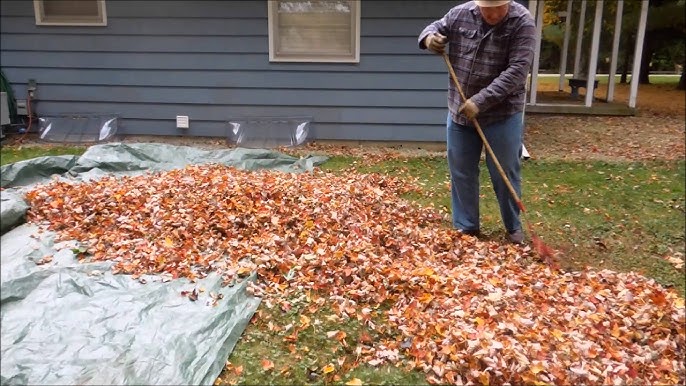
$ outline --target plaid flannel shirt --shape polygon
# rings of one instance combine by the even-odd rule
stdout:
[[[447,37],[448,41],[446,48],[451,62],[466,97],[471,99],[479,109],[479,123],[486,125],[502,120],[524,109],[526,94],[526,79],[532,63],[536,41],[534,21],[528,9],[514,1],[510,3],[508,14],[500,23],[491,28],[482,18],[478,7],[472,0],[453,8],[442,18],[427,26],[419,36],[419,47],[425,50],[424,37],[437,32]],[[454,122],[464,125],[471,125],[470,121],[457,111],[463,102],[454,84],[450,81],[448,97],[448,106]]]

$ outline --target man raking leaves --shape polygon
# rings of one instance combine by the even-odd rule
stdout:
[[[445,16],[426,27],[419,36],[419,47],[443,55],[452,77],[448,98],[447,136],[448,160],[451,178],[451,198],[454,227],[466,234],[478,235],[480,230],[479,213],[479,163],[482,146],[486,147],[486,160],[503,221],[509,240],[517,245],[525,242],[519,213],[525,211],[520,199],[521,191],[521,160],[526,79],[532,62],[535,44],[535,27],[533,19],[525,7],[509,0],[497,1],[473,1],[452,8]],[[547,259],[553,251],[539,240],[528,226],[538,254]],[[476,119],[477,114],[484,125],[483,130]]]

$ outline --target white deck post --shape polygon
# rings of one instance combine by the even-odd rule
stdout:
[[[536,17],[536,13],[537,1],[535,0],[530,0],[532,1],[528,1],[528,9],[534,19]]]
[[[641,63],[644,39],[645,39],[645,33],[647,20],[649,0],[642,0],[642,4],[636,40],[635,52],[633,66],[631,74],[630,94],[629,101],[629,107],[634,108],[636,107],[636,103],[638,87],[640,75]]]
[[[569,43],[571,33],[570,29],[572,12],[573,0],[568,0],[566,16],[564,37],[560,67],[559,91],[564,91],[564,83],[566,74]]]
[[[575,55],[575,59],[573,73],[573,78],[578,78],[580,68],[581,52],[585,19],[587,0],[582,0],[580,13],[579,22],[577,33],[577,37]]]
[[[536,43],[533,60],[531,78],[530,102],[532,105],[536,105],[537,84],[537,80],[540,63],[540,58],[542,35],[542,29],[543,19],[545,0],[538,0],[537,3],[538,4],[536,12]]]
[[[528,9],[534,20],[536,20],[537,1],[533,0],[532,1],[528,1]],[[526,91],[529,93],[527,96],[529,100],[529,104],[531,101],[531,93],[530,95],[531,87],[532,85],[534,80],[532,76],[531,77],[531,72],[529,72],[528,77],[528,82]]]
[[[612,102],[614,98],[615,78],[617,66],[617,59],[620,41],[623,12],[623,0],[617,0],[617,12],[615,22],[613,44],[610,69],[608,79],[607,102]]]
[[[599,46],[600,36],[602,32],[601,28],[604,0],[597,0],[595,7],[595,14],[593,31],[591,48],[590,49],[590,56],[586,89],[585,107],[591,107],[594,95],[594,83],[596,78]]]

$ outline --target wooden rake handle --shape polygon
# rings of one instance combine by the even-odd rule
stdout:
[[[519,197],[502,167],[489,144],[476,118],[473,118],[472,121],[487,151],[493,160],[511,195],[522,212],[526,212],[524,207]],[[447,54],[443,53],[442,55],[450,73],[452,79],[463,101],[467,100],[463,91]]]

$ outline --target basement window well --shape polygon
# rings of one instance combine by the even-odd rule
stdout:
[[[36,25],[59,26],[107,26],[105,0],[34,0],[34,6]]]

